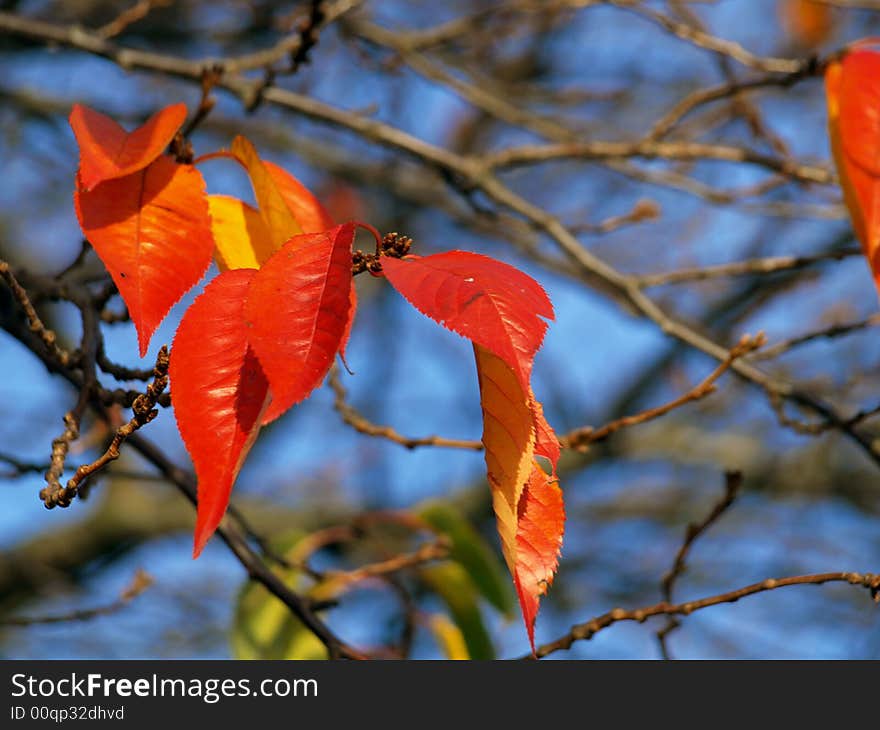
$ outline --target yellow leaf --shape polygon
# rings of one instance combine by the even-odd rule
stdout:
[[[275,250],[269,231],[259,212],[251,206],[236,198],[223,195],[209,195],[208,199],[213,235],[216,244],[215,259],[221,272],[231,269],[246,268],[258,269]]]
[[[430,628],[437,642],[447,659],[454,660],[466,660],[470,659],[462,632],[446,617],[441,614],[432,614],[428,619]]]

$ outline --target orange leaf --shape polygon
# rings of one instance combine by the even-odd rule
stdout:
[[[140,354],[144,356],[154,331],[173,305],[200,279],[209,265],[214,247],[203,178],[193,166],[177,164],[168,156],[160,156],[147,167],[127,176],[109,180],[88,191],[80,189],[75,192],[75,205],[81,228],[112,276],[137,328]]]
[[[144,168],[160,156],[172,140],[186,118],[187,110],[184,104],[171,105],[154,114],[145,124],[131,132],[127,132],[112,119],[87,107],[75,104],[68,119],[80,148],[79,178],[81,187],[87,191],[104,181],[126,176]]]
[[[858,44],[839,61],[832,62],[826,71],[826,87],[831,145],[846,204],[857,236],[873,273],[875,284],[880,292],[880,112],[880,52],[877,41],[868,41]]]
[[[231,154],[247,171],[250,178],[260,213],[269,232],[273,248],[276,250],[293,236],[302,233],[303,229],[289,207],[276,180],[276,176],[269,172],[269,167],[260,158],[251,142],[242,136],[236,136],[231,146]]]
[[[273,420],[310,394],[321,382],[343,344],[353,315],[352,300],[351,247],[355,230],[351,223],[321,232],[294,236],[262,266],[252,282],[245,310],[249,331],[249,339],[270,383],[273,400],[265,416],[265,423]]]
[[[537,455],[550,459],[554,474],[559,455],[559,442],[544,417],[541,405],[529,390],[524,391],[514,370],[496,355],[474,344],[484,423],[482,440],[497,526],[506,563],[513,577],[530,643],[534,651],[534,627],[541,595],[545,594],[555,574],[562,538],[564,518],[561,490],[533,458]]]
[[[216,245],[215,259],[221,272],[231,269],[244,268],[259,268],[275,251],[268,228],[257,210],[239,199],[223,195],[208,195],[208,199],[213,237]]]
[[[169,370],[174,411],[180,433],[194,464],[198,480],[198,511],[194,542],[194,557],[198,556],[220,522],[227,507],[233,484],[242,464],[260,429],[262,416],[268,404],[268,383],[258,360],[249,345],[244,312],[247,294],[256,270],[237,269],[222,273],[211,282],[185,313],[174,339]]]
[[[779,14],[789,36],[803,47],[808,48],[813,48],[822,44],[830,37],[834,30],[836,23],[835,11],[830,5],[818,0],[781,0],[779,8]]]
[[[529,396],[523,389],[517,375],[509,365],[496,355],[479,345],[474,345],[483,416],[483,436],[484,454],[498,530],[505,559],[512,575],[516,576],[517,550],[516,543],[518,507],[523,490],[532,470],[536,436]]]
[[[313,194],[298,180],[285,170],[272,162],[264,161],[263,164],[295,219],[304,233],[319,232],[333,227],[334,222],[329,214]]]
[[[528,390],[532,361],[543,340],[547,325],[543,318],[554,319],[552,305],[542,287],[530,277],[512,266],[479,254],[461,251],[453,251],[424,257],[408,256],[403,259],[382,257],[384,275],[400,293],[422,313],[497,355],[515,370],[523,390]]]
[[[532,649],[534,653],[534,627],[539,607],[540,597],[546,593],[552,583],[557,568],[564,528],[565,517],[562,492],[557,483],[542,470],[535,462],[518,506],[518,522],[516,538],[517,558],[514,581]]]

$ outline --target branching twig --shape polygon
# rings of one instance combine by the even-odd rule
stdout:
[[[880,314],[874,314],[864,319],[854,322],[833,325],[795,337],[780,341],[751,356],[755,360],[763,360],[774,359],[796,347],[819,339],[826,338],[831,339],[864,329],[880,325]]]
[[[6,283],[16,301],[23,311],[27,320],[30,331],[36,334],[54,360],[62,367],[68,367],[74,363],[74,358],[72,354],[58,345],[56,333],[45,326],[35,309],[26,290],[21,285],[13,273],[8,262],[0,260],[0,276]]]
[[[103,454],[92,463],[80,466],[67,483],[63,495],[59,495],[59,500],[63,499],[67,504],[75,496],[85,479],[106,466],[110,462],[119,458],[121,444],[134,432],[151,421],[158,415],[157,402],[168,384],[168,375],[169,355],[167,346],[163,346],[158,353],[153,372],[154,378],[144,393],[138,396],[132,405],[133,417],[125,424],[117,429],[110,444]]]
[[[710,375],[688,392],[664,405],[646,410],[640,413],[624,417],[608,423],[599,428],[585,427],[574,430],[560,438],[560,443],[565,447],[585,452],[590,444],[603,440],[620,429],[643,423],[660,417],[686,404],[703,398],[714,392],[716,388],[715,383],[731,366],[738,359],[762,346],[766,341],[763,334],[759,333],[756,337],[744,336],[736,346],[729,351],[727,358],[720,363]]]
[[[686,528],[684,540],[676,554],[671,568],[663,577],[661,581],[661,590],[664,601],[671,604],[674,586],[679,576],[684,572],[686,562],[691,548],[696,540],[704,533],[731,507],[739,492],[742,482],[742,473],[735,471],[727,471],[725,475],[725,492],[723,496],[713,507],[707,516],[700,523],[690,523]],[[668,650],[667,639],[668,635],[680,625],[680,621],[673,615],[669,615],[665,626],[656,632],[663,659],[671,658]]]
[[[20,617],[0,618],[0,626],[9,626],[22,627],[51,624],[88,621],[98,617],[115,613],[123,608],[149,588],[154,582],[152,576],[142,570],[138,569],[129,585],[122,591],[118,599],[110,604],[89,609],[77,610],[68,613],[33,617]]]
[[[726,277],[761,274],[768,274],[802,268],[828,260],[841,260],[849,257],[862,255],[861,249],[853,247],[811,256],[786,256],[755,259],[711,266],[691,268],[663,273],[641,275],[636,277],[639,286],[644,288]]]
[[[575,642],[592,639],[597,633],[620,621],[635,621],[641,623],[654,616],[685,616],[699,610],[726,603],[733,603],[743,598],[760,593],[785,587],[799,585],[819,585],[832,582],[842,582],[867,589],[875,602],[880,602],[880,574],[849,572],[831,572],[816,574],[793,576],[776,579],[769,579],[734,590],[705,598],[674,604],[665,601],[646,607],[630,610],[618,608],[596,617],[584,623],[573,626],[567,634],[552,642],[540,646],[536,652],[536,657],[541,658],[557,651],[569,649]],[[533,658],[529,655],[523,658]]]
[[[351,405],[346,400],[347,392],[340,379],[338,369],[334,365],[328,376],[328,383],[334,392],[334,407],[341,416],[344,422],[360,433],[371,436],[384,438],[401,445],[408,449],[414,449],[418,447],[429,446],[475,450],[483,450],[482,441],[448,439],[437,436],[414,438],[403,436],[389,426],[378,425],[371,422],[363,416]]]

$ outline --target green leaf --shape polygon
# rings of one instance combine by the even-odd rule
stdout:
[[[231,643],[234,657],[238,659],[283,659],[314,660],[327,659],[327,651],[323,644],[291,613],[290,609],[258,583],[248,580],[243,586],[238,596],[231,634]],[[294,570],[284,570],[279,572],[287,585],[302,593],[306,587],[302,572]],[[302,533],[290,533],[277,546],[280,552],[286,552],[295,547],[302,537]]]
[[[512,617],[515,612],[514,595],[505,569],[492,550],[474,528],[457,509],[445,502],[429,502],[418,512],[419,516],[434,529],[448,536],[452,542],[450,557],[463,567],[482,596],[493,606],[507,617]]]
[[[423,582],[444,600],[456,625],[463,635],[469,656],[473,659],[484,660],[495,658],[494,647],[483,622],[479,607],[479,594],[473,582],[464,568],[458,563],[449,561],[440,564],[424,567],[420,572]]]

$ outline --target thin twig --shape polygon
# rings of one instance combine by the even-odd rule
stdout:
[[[750,356],[755,360],[763,360],[774,359],[796,347],[823,338],[832,339],[871,327],[880,326],[880,314],[875,314],[855,322],[836,324],[795,337],[780,341]]]
[[[114,19],[95,31],[97,35],[107,39],[117,36],[134,23],[144,18],[155,8],[170,6],[175,0],[138,0],[134,5],[122,12]]]
[[[414,438],[401,435],[392,427],[375,424],[368,420],[346,401],[347,392],[341,381],[338,368],[334,366],[329,373],[328,382],[334,393],[334,407],[340,415],[344,422],[360,433],[371,436],[385,438],[408,449],[427,446],[473,450],[478,451],[483,449],[482,441],[449,439],[437,436],[433,436]]]
[[[565,447],[580,451],[586,451],[589,445],[603,440],[621,429],[656,419],[688,403],[704,398],[716,390],[715,382],[740,358],[762,346],[766,341],[762,332],[754,337],[744,336],[739,343],[730,350],[727,357],[716,367],[710,375],[689,391],[675,399],[663,405],[612,421],[599,428],[594,428],[589,426],[576,429],[560,437],[560,443]]]
[[[830,260],[838,261],[850,257],[863,255],[860,248],[850,247],[822,254],[806,256],[786,256],[761,258],[703,267],[697,267],[662,273],[640,275],[635,277],[637,284],[643,288],[705,280],[726,277],[733,277],[747,275],[768,274],[802,268],[818,263]]]
[[[111,442],[103,454],[91,463],[80,466],[67,483],[63,497],[68,503],[77,493],[84,480],[104,467],[109,463],[119,458],[121,445],[131,434],[151,421],[158,415],[157,402],[167,386],[168,378],[169,353],[167,346],[162,346],[157,356],[153,372],[154,377],[153,382],[149,384],[144,394],[139,395],[132,405],[133,416],[127,423],[117,429]]]
[[[552,642],[540,646],[535,653],[535,658],[541,658],[557,651],[569,649],[575,642],[592,639],[596,634],[614,624],[623,621],[633,621],[641,623],[654,616],[685,616],[699,610],[726,603],[733,603],[743,598],[760,593],[796,585],[820,585],[833,582],[842,582],[867,589],[875,602],[880,603],[880,574],[849,572],[830,572],[815,574],[792,576],[776,579],[772,578],[737,589],[701,599],[674,604],[665,601],[646,607],[630,610],[618,608],[598,616],[584,623],[573,626],[567,634]],[[533,655],[526,655],[523,659],[531,659]]]
[[[672,567],[663,577],[661,581],[661,591],[664,601],[671,603],[675,583],[685,570],[687,558],[694,543],[703,534],[732,506],[738,494],[742,484],[742,473],[737,471],[727,471],[725,475],[725,491],[723,496],[713,507],[706,517],[700,523],[691,523],[686,527],[684,539],[674,558]],[[658,630],[656,634],[663,659],[671,659],[667,643],[667,636],[680,625],[680,621],[673,615],[669,615],[665,626]]]
[[[26,317],[30,331],[37,335],[55,361],[62,367],[69,367],[74,361],[74,355],[58,345],[56,333],[44,325],[32,303],[27,292],[14,275],[8,262],[0,260],[0,276],[6,283]]]
[[[7,626],[24,627],[29,626],[88,621],[98,617],[115,613],[122,609],[149,588],[154,582],[152,576],[138,568],[130,584],[122,591],[118,599],[110,604],[89,609],[76,610],[68,613],[31,617],[18,617],[0,618],[0,626]]]

